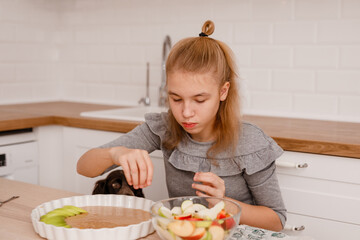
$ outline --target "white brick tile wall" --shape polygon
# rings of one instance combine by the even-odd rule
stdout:
[[[87,47],[87,62],[92,64],[95,63],[113,63],[115,62],[117,58],[116,53],[116,49],[117,48],[112,45],[91,45]]]
[[[337,19],[339,16],[340,11],[339,6],[339,0],[294,0],[295,18],[296,19]]]
[[[360,121],[360,84],[360,0],[221,0],[177,1],[155,0],[150,2],[146,0],[132,1],[65,0],[61,1],[35,0],[0,0],[0,103],[41,101],[57,99],[100,103],[136,105],[139,99],[145,95],[146,62],[150,62],[150,95],[153,105],[157,102],[158,90],[161,78],[162,44],[165,35],[170,34],[173,44],[182,38],[198,35],[205,20],[212,19],[216,25],[215,33],[211,36],[228,44],[233,50],[239,69],[242,98],[245,113],[327,119],[331,120]]]
[[[127,66],[120,66],[113,64],[115,65],[107,65],[103,67],[104,75],[103,82],[105,83],[109,83],[126,84],[130,81],[132,74],[132,68]],[[143,75],[141,79],[145,79]]]
[[[49,79],[51,79],[51,67],[48,66],[50,65],[42,64],[34,64],[28,63],[26,64],[17,64],[16,67],[16,77],[15,81],[18,82],[25,82],[29,83],[34,82],[49,82]]]
[[[277,91],[292,92],[314,92],[315,90],[315,74],[313,71],[309,71],[303,70],[305,71],[297,70],[274,70],[272,73],[272,89]]]
[[[258,20],[290,20],[292,17],[292,1],[288,1],[268,0],[253,0],[252,3],[252,15],[253,19]]]
[[[346,18],[359,19],[360,17],[360,10],[359,12],[360,6],[360,1],[356,0],[342,0],[341,13],[342,18]]]
[[[271,39],[271,24],[267,23],[251,23],[247,22],[245,23],[235,24],[235,43],[244,44],[265,44],[270,43]]]
[[[0,64],[0,84],[5,83],[7,83],[15,81],[15,65],[11,64]]]
[[[112,100],[115,96],[115,90],[114,85],[110,84],[103,84],[97,83],[95,84],[88,84],[86,90],[87,97],[90,97],[94,99],[92,100],[104,101],[108,101]]]
[[[91,64],[93,65],[87,64],[88,65],[83,64],[85,65],[79,65],[75,67],[74,77],[76,80],[77,81],[85,83],[100,83],[103,81],[104,77],[104,73],[103,66],[98,64]]]
[[[349,94],[353,95],[356,94],[360,95],[360,72],[356,71],[319,71],[317,74],[317,84],[316,88],[318,92],[325,93],[330,93],[332,94],[337,93],[343,95]]]
[[[245,83],[249,91],[268,91],[271,89],[270,72],[271,71],[265,70],[243,70],[245,71],[241,71],[241,79],[246,82]]]
[[[284,23],[278,23],[274,24],[273,42],[276,44],[311,44],[315,42],[316,30],[316,23],[312,22],[288,22]]]
[[[358,46],[349,46],[341,47],[340,50],[340,67],[342,68],[349,69],[353,69],[359,71],[360,67],[360,45],[356,45]]]
[[[15,40],[18,42],[24,42],[28,43],[31,42],[40,43],[45,41],[47,35],[45,31],[47,31],[42,28],[43,27],[29,26],[29,24],[25,24],[27,25],[18,25],[16,28],[15,36]]]
[[[11,23],[1,23],[0,21],[0,41],[3,42],[8,42],[12,41],[12,43],[15,39],[15,35],[16,25]],[[2,14],[1,10],[0,13],[1,14]]]
[[[218,20],[222,20],[237,21],[249,20],[251,17],[251,0],[229,0],[227,1],[214,1],[214,18]]]
[[[286,112],[292,110],[292,96],[290,93],[270,92],[255,92],[251,94],[251,108],[264,111],[265,112],[269,112],[269,110],[274,111],[282,111]]]
[[[252,65],[255,67],[264,67],[268,68],[285,67],[290,67],[291,65],[291,48],[289,47],[270,46],[266,47],[253,47],[252,52]]]
[[[349,44],[360,43],[360,20],[355,21],[354,19],[350,21],[332,21],[320,22],[318,26],[318,42],[320,43]]]
[[[232,48],[233,54],[234,52],[234,57],[238,65],[239,70],[241,71],[243,67],[251,67],[251,59],[252,53],[251,48],[247,46],[236,45]]]
[[[304,114],[325,115],[330,115],[337,114],[338,110],[338,101],[337,97],[330,95],[322,95],[318,94],[314,95],[306,94],[295,94],[294,97],[294,108],[297,112],[306,113]]]
[[[337,47],[329,46],[301,46],[299,47],[295,47],[294,54],[294,66],[300,68],[336,68],[338,63],[338,58],[339,52]]]
[[[340,97],[339,106],[339,114],[342,115],[348,116],[351,120],[359,122],[358,121],[358,120],[360,117],[360,99],[359,95],[355,96],[344,96]]]

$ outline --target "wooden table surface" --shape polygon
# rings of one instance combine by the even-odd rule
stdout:
[[[42,239],[35,231],[31,222],[30,214],[32,210],[42,203],[61,198],[74,196],[79,194],[74,193],[62,190],[45,187],[17,181],[0,178],[0,202],[13,196],[18,196],[20,197],[4,204],[0,208],[0,239],[13,240],[19,240]],[[146,240],[160,240],[160,238],[155,232],[141,239]]]
[[[256,124],[261,128],[279,144],[284,150],[347,157],[360,158],[360,123],[355,123],[328,121],[311,120],[260,116],[244,116],[244,120]],[[20,104],[0,105],[0,131],[41,126],[52,124],[74,127],[119,132],[127,132],[137,126],[141,122],[136,122],[84,117],[80,116],[80,112],[89,111],[102,110],[118,108],[122,106],[56,101],[58,102],[49,102]]]

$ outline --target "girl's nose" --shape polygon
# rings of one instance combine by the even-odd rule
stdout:
[[[193,116],[194,112],[190,104],[188,103],[184,103],[183,108],[183,114],[184,118],[189,118]]]

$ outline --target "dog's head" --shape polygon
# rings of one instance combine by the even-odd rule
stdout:
[[[142,191],[142,189],[135,189],[127,183],[123,170],[115,170],[110,173],[105,179],[100,180],[96,182],[92,194],[112,194],[127,195],[140,197],[144,197],[144,195]]]

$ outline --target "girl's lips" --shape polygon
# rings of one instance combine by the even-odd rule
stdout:
[[[196,126],[198,124],[194,123],[187,123],[183,122],[182,124],[186,129],[190,129]]]

